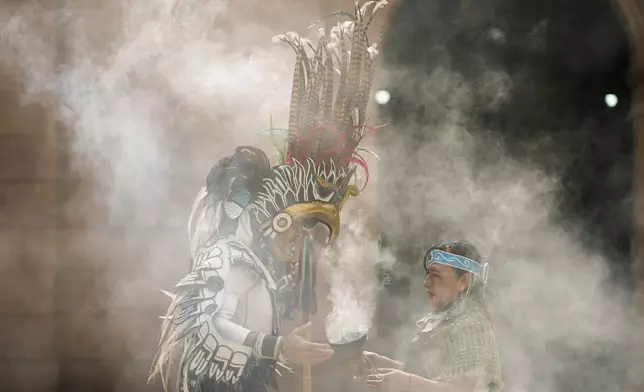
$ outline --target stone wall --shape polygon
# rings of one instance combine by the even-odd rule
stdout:
[[[57,239],[62,233],[58,224],[61,218],[61,206],[58,200],[59,183],[58,160],[56,145],[56,128],[44,107],[36,103],[20,105],[21,86],[17,77],[18,71],[8,67],[0,70],[0,332],[0,382],[3,390],[46,391],[57,384],[56,308],[55,293],[58,248]]]

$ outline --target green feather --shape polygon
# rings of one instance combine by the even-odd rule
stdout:
[[[263,132],[269,132],[272,144],[277,154],[278,158],[279,164],[283,165],[285,162],[285,157],[287,146],[280,148],[275,138],[275,131],[281,131],[289,135],[289,130],[277,128],[274,128],[273,125],[272,115],[269,113],[269,128]]]

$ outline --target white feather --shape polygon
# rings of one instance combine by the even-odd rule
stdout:
[[[176,298],[176,294],[170,292],[162,289],[161,291],[160,289],[161,292],[169,297],[173,300]]]
[[[193,235],[193,223],[198,211],[200,211],[200,207],[202,202],[207,195],[207,189],[203,186],[198,193],[193,203],[191,213],[189,217],[188,226],[188,231],[189,239],[191,239]]]
[[[388,5],[388,1],[386,0],[381,0],[375,5],[373,10],[372,13],[374,14],[379,10],[383,8],[387,5]]]
[[[243,210],[243,208],[235,203],[233,202],[227,201],[225,202],[224,203],[224,210],[227,216],[232,219],[237,219],[241,214]]]

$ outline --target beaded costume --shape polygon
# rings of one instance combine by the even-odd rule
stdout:
[[[189,223],[192,263],[190,272],[168,293],[172,301],[163,322],[159,349],[150,378],[160,376],[167,391],[220,391],[263,392],[269,386],[274,387],[275,366],[280,360],[279,320],[299,310],[307,314],[315,311],[314,289],[316,261],[321,249],[337,237],[340,226],[340,213],[347,199],[357,195],[368,179],[367,165],[360,154],[359,144],[367,131],[365,114],[376,64],[376,46],[368,43],[367,30],[374,14],[385,5],[386,1],[357,3],[354,14],[335,13],[349,19],[326,31],[321,30],[317,46],[292,33],[276,37],[274,41],[289,44],[297,54],[287,129],[270,129],[275,145],[280,136],[285,139],[284,148],[277,148],[278,164],[273,167],[263,150],[251,147],[240,147],[230,156],[219,161],[210,171],[205,186],[197,195]],[[286,249],[276,243],[296,227],[297,234]],[[366,174],[360,184],[357,175],[360,168]],[[286,256],[288,263],[277,263]]]

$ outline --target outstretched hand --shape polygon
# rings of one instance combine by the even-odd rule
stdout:
[[[393,368],[400,369],[405,365],[401,362],[399,362],[387,357],[373,352],[366,351],[363,353],[363,357],[369,365],[373,364],[375,367],[382,368]]]
[[[374,374],[367,376],[366,383],[368,387],[378,389],[384,392],[397,392],[405,390],[408,390],[410,382],[410,374],[397,369],[390,369],[382,368],[377,370]]]
[[[289,334],[282,339],[281,348],[281,353],[285,360],[289,362],[301,364],[318,364],[330,359],[333,354],[331,347],[327,344],[310,342],[303,337],[310,331],[311,325],[310,322],[295,329]]]

